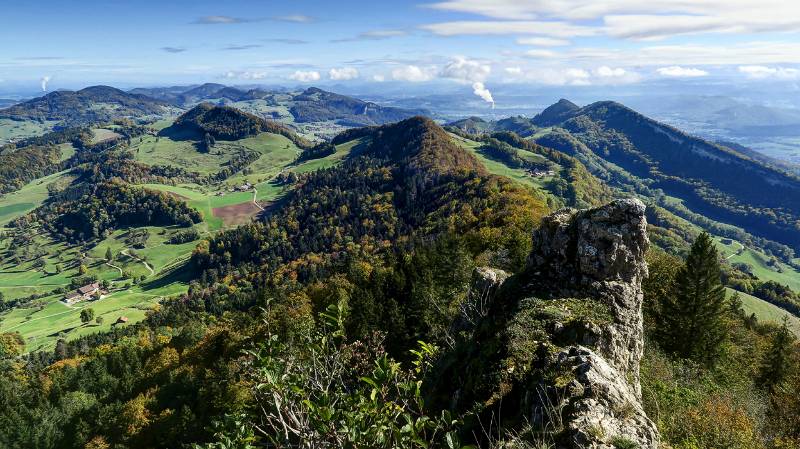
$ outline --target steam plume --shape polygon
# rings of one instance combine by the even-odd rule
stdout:
[[[472,86],[474,94],[478,96],[484,100],[492,105],[492,109],[494,109],[495,103],[491,93],[485,86],[483,82],[473,82]]]

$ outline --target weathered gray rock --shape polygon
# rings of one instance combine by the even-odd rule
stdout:
[[[583,448],[612,448],[613,438],[623,438],[636,443],[641,449],[658,448],[659,436],[656,427],[646,416],[642,408],[639,378],[639,366],[643,351],[642,295],[641,280],[648,275],[644,258],[649,242],[646,232],[645,205],[636,199],[615,201],[599,208],[580,211],[565,209],[546,217],[534,236],[534,250],[528,260],[527,271],[540,290],[547,289],[557,296],[588,296],[605,304],[614,320],[600,329],[595,351],[581,346],[570,346],[563,349],[558,356],[560,366],[571,370],[576,377],[571,396],[564,399],[570,411],[567,422],[573,446]]]
[[[571,368],[574,374],[576,387],[570,389],[576,393],[567,399],[568,407],[571,411],[566,420],[570,441],[574,447],[585,448],[614,449],[616,443],[623,439],[636,443],[641,449],[658,448],[659,435],[654,424],[647,418],[636,390],[628,379],[602,357],[589,349],[582,347],[572,347],[559,354],[561,364]]]
[[[563,209],[545,218],[533,235],[534,247],[523,271],[507,279],[506,273],[486,268],[475,270],[471,294],[462,306],[461,328],[469,338],[456,346],[455,355],[443,361],[442,375],[433,389],[445,392],[440,400],[456,410],[479,405],[479,419],[490,423],[497,415],[546,436],[558,448],[610,448],[635,444],[641,449],[657,449],[659,442],[658,431],[643,411],[639,379],[639,365],[643,354],[642,279],[648,274],[644,257],[649,244],[646,232],[645,206],[639,200],[618,200],[604,206],[587,210]],[[512,425],[508,430],[511,442],[524,440]]]
[[[638,396],[639,392],[639,365],[643,349],[642,297],[641,280],[648,275],[644,257],[649,245],[646,229],[645,206],[640,200],[626,198],[598,208],[580,211],[563,209],[545,218],[534,236],[534,249],[528,261],[528,271],[534,274],[535,282],[546,284],[548,289],[563,296],[589,294],[608,306],[614,318],[614,323],[604,329],[600,350],[610,364],[631,379]]]

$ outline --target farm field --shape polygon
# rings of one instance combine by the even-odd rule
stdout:
[[[20,263],[7,259],[0,267],[1,292],[6,301],[36,295],[36,298],[22,306],[0,314],[0,332],[11,330],[18,331],[26,338],[28,350],[52,347],[58,338],[72,339],[85,334],[108,329],[121,316],[126,316],[131,324],[144,318],[146,310],[151,308],[162,298],[185,292],[188,286],[181,278],[180,264],[189,257],[198,241],[173,245],[167,242],[173,228],[146,227],[116,231],[88,251],[79,246],[51,240],[48,236],[41,234],[34,236],[33,247],[47,249],[39,257],[45,261],[39,268],[31,261]],[[108,282],[110,294],[100,300],[89,303],[82,302],[70,307],[61,301],[66,291],[72,291],[71,281],[80,275],[79,269],[82,264],[86,269],[85,275]],[[146,230],[150,235],[144,248],[132,250],[125,242],[130,232]],[[82,326],[79,319],[80,309],[91,307],[97,316],[103,316],[103,322]],[[108,263],[104,257],[109,248],[114,258]],[[0,250],[5,248],[0,240]]]
[[[150,289],[145,285],[135,286],[127,290],[112,291],[109,295],[97,301],[83,302],[70,306],[59,300],[63,295],[55,295],[43,298],[30,306],[17,308],[0,316],[0,332],[18,331],[26,338],[26,352],[44,349],[52,349],[59,338],[69,340],[93,333],[109,331],[120,316],[128,318],[127,326],[143,319],[147,311],[157,306],[160,300],[186,291],[188,286],[175,281],[164,286]],[[102,324],[95,321],[85,324],[80,322],[80,311],[86,308],[94,309],[95,317],[102,317]]]
[[[93,144],[99,143],[121,137],[120,135],[115,132],[111,129],[105,128],[96,128],[91,130],[93,135],[92,140]]]
[[[52,175],[35,180],[22,187],[20,190],[0,196],[0,226],[6,225],[10,221],[29,212],[43,203],[48,196],[47,186],[54,183],[67,183],[73,178],[65,172],[60,172]]]

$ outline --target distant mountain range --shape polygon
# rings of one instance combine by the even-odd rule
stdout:
[[[800,135],[800,110],[786,107],[769,106],[749,103],[725,96],[695,96],[681,95],[668,97],[657,97],[636,103],[636,108],[644,113],[673,120],[678,124],[686,124],[691,127],[706,127],[721,130],[732,136],[741,137],[788,135]]]
[[[4,99],[0,98],[0,109],[9,107],[20,102],[18,100],[6,99]]]
[[[58,91],[16,104],[9,103],[7,109],[0,109],[0,117],[20,121],[57,122],[61,126],[78,126],[107,122],[122,117],[150,121],[162,118],[171,118],[201,103],[210,103],[221,106],[228,105],[263,118],[280,121],[302,129],[304,125],[324,122],[330,124],[328,128],[314,130],[308,133],[328,137],[345,128],[386,124],[419,115],[431,115],[427,110],[389,107],[312,87],[304,90],[295,92],[269,91],[257,88],[245,90],[219,84],[208,83],[198,86],[139,88],[126,92],[112,87],[96,86],[76,91]]]
[[[331,121],[346,127],[384,124],[397,121],[417,115],[430,115],[430,112],[422,109],[406,109],[382,106],[378,104],[312,87],[300,92],[269,91],[261,89],[242,90],[237,88],[213,83],[209,83],[198,86],[159,88],[141,88],[130,90],[132,94],[146,95],[183,108],[190,107],[200,102],[209,102],[237,107],[250,112],[265,112],[273,118],[283,118],[287,112],[294,122],[303,123]]]

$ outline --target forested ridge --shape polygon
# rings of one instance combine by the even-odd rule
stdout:
[[[673,128],[658,123],[615,102],[600,102],[578,109],[570,108],[562,114],[545,110],[540,118],[533,119],[534,124],[548,125],[555,123],[552,116],[557,117],[559,125],[597,154],[642,179],[653,180],[652,188],[659,188],[669,194],[684,198],[689,207],[712,218],[742,226],[754,234],[795,247],[799,244],[797,223],[800,216],[800,179],[786,172],[736,152],[687,135]],[[569,152],[569,147],[561,146],[556,148]],[[766,190],[774,193],[770,195],[763,195]]]

